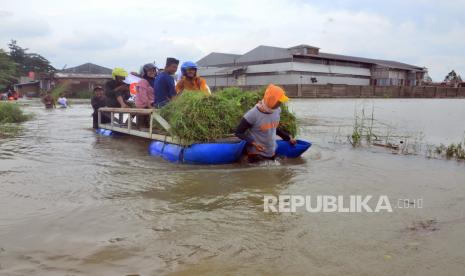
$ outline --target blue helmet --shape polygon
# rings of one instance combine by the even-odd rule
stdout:
[[[182,63],[181,67],[181,71],[183,75],[184,75],[187,69],[192,68],[197,70],[197,68],[198,68],[196,63],[191,61],[187,61],[183,63]]]

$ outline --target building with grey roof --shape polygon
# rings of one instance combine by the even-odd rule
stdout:
[[[271,83],[284,85],[293,84],[337,84],[386,86],[390,85],[401,86],[415,86],[419,84],[426,72],[426,68],[388,60],[373,59],[320,52],[318,47],[303,44],[288,48],[275,47],[261,45],[241,55],[221,53],[211,53],[198,61],[200,75],[206,79],[210,86],[235,86],[264,85]]]

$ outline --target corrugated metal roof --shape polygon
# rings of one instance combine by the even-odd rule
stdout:
[[[290,49],[295,49],[304,48],[308,48],[321,49],[318,47],[313,46],[306,44],[302,44],[298,45],[291,47],[287,48]]]
[[[260,45],[236,59],[236,63],[247,63],[257,61],[273,60],[278,59],[282,59],[291,58],[292,56],[288,49],[284,48],[261,45]]]
[[[219,65],[234,64],[236,58],[240,57],[240,55],[234,54],[222,53],[212,52],[198,61],[197,60],[197,65],[200,66],[214,66]]]
[[[56,78],[77,78],[100,79],[111,79],[113,75],[109,74],[88,74],[70,73],[65,73],[57,72],[59,73],[55,73],[54,76]]]
[[[217,66],[223,64],[239,64],[250,63],[291,58],[294,57],[327,59],[330,60],[343,61],[361,63],[372,64],[395,69],[411,70],[416,71],[423,71],[422,67],[417,66],[395,61],[387,60],[365,58],[352,56],[335,54],[320,52],[318,54],[294,55],[289,50],[300,47],[309,47],[318,48],[316,47],[303,44],[289,48],[273,47],[271,46],[261,45],[255,48],[241,56],[239,55],[219,53],[211,53],[198,61],[198,66]]]
[[[68,68],[60,71],[60,72],[67,73],[89,74],[111,74],[112,70],[108,68],[91,63],[87,63],[74,67]]]

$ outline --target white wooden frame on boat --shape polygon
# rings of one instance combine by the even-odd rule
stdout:
[[[168,133],[171,128],[168,122],[162,117],[159,114],[156,109],[128,108],[117,108],[103,107],[98,109],[98,127],[132,135],[145,138],[181,145],[180,139],[172,136],[156,133],[153,132],[153,119],[155,119]],[[117,125],[115,125],[115,114],[119,114],[119,117],[122,118],[124,114],[129,114],[129,119],[133,115],[145,115],[150,116],[150,124],[148,130],[141,130],[133,128],[133,124],[131,119],[127,120],[127,125],[123,125],[121,122]],[[102,124],[101,121],[102,116],[102,112],[109,113],[110,115],[110,124]]]

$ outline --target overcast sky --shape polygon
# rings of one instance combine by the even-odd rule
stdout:
[[[165,1],[114,0],[70,1],[61,0],[21,1],[0,0],[0,47],[6,49],[9,39],[16,39],[20,45],[47,57],[56,68],[71,67],[87,62],[91,62],[108,67],[123,67],[129,70],[138,70],[141,64],[154,61],[162,67],[167,56],[173,56],[183,60],[196,60],[213,51],[241,54],[259,45],[286,47],[302,44],[308,44],[320,47],[323,52],[393,60],[426,67],[435,81],[441,80],[452,69],[465,76],[465,0],[445,1],[424,0],[420,1],[399,0],[381,1],[348,1],[344,0],[328,1],[305,1],[301,0],[279,1],[221,1],[217,0]]]

